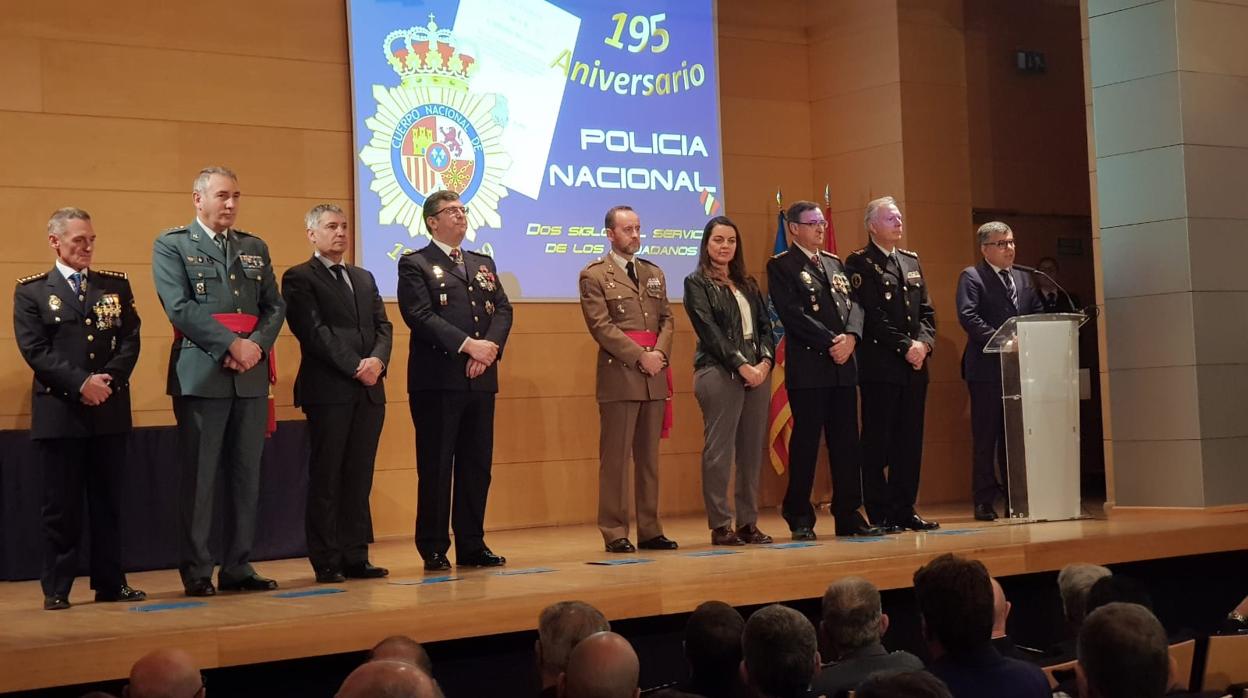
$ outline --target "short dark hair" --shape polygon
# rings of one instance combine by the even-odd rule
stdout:
[[[915,572],[913,580],[919,609],[924,619],[928,638],[938,640],[946,652],[957,655],[977,648],[990,642],[993,622],[993,592],[989,574],[982,562],[946,553],[936,558]]]
[[[818,204],[812,201],[804,200],[800,200],[792,203],[786,211],[784,216],[787,223],[801,223],[799,219],[802,214],[811,210],[819,210]]]
[[[719,601],[708,601],[699,605],[690,616],[685,627],[685,650],[692,675],[701,679],[718,681],[736,676],[742,657],[742,638],[745,622],[740,613],[730,605]]]
[[[426,220],[437,215],[441,209],[441,204],[446,202],[459,201],[460,197],[458,193],[450,190],[440,190],[432,193],[425,200],[422,210],[422,216]]]
[[[1133,578],[1121,575],[1112,575],[1097,580],[1091,587],[1088,592],[1084,613],[1088,614],[1100,607],[1113,602],[1121,602],[1137,604],[1142,606],[1151,611],[1153,607],[1152,598],[1143,584],[1139,581]]]
[[[626,205],[618,205],[610,208],[606,213],[604,219],[604,227],[607,229],[613,229],[615,222],[616,214],[621,211],[634,211],[633,207]]]
[[[1165,694],[1169,683],[1169,665],[1168,642],[1164,628],[1148,609],[1138,604],[1112,602],[1088,614],[1079,634],[1077,644],[1077,656],[1092,693],[1100,698],[1159,698]]]
[[[873,675],[861,684],[855,691],[856,698],[952,698],[952,694],[944,682],[926,670],[902,672],[880,672]]]
[[[543,609],[539,615],[538,628],[542,667],[545,671],[553,673],[565,671],[572,651],[582,640],[596,633],[610,630],[610,624],[602,613],[597,608],[583,601],[572,600],[558,602]]]
[[[773,603],[753,613],[745,624],[742,640],[744,662],[751,684],[766,696],[777,698],[794,698],[805,695],[815,671],[815,660],[817,653],[817,642],[814,627],[807,618],[795,610]]]

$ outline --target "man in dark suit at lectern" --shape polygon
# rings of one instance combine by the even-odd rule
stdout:
[[[973,473],[972,482],[975,519],[989,521],[998,518],[993,506],[999,489],[995,463],[1003,470],[1006,464],[1001,370],[998,354],[984,354],[983,349],[997,329],[1011,317],[1044,312],[1043,304],[1031,281],[1031,275],[1013,267],[1016,252],[1013,232],[1004,222],[992,221],[981,226],[976,233],[983,258],[977,265],[962,271],[958,282],[956,303],[960,324],[969,336],[962,360],[962,374],[970,393],[973,445]]]
[[[302,359],[294,387],[294,401],[306,414],[311,441],[306,519],[307,550],[318,583],[336,583],[348,578],[381,578],[389,572],[368,562],[368,544],[373,540],[369,502],[376,452],[385,414],[384,378],[391,351],[392,329],[372,273],[344,262],[343,257],[350,243],[348,221],[339,206],[321,203],[310,210],[306,217],[307,235],[315,250],[312,258],[287,270],[282,279],[282,293],[287,305],[287,321],[300,344]]]

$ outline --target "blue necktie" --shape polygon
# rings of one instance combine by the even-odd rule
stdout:
[[[69,277],[71,288],[76,295],[81,293],[80,289],[81,289],[82,274],[79,272],[74,272]]]

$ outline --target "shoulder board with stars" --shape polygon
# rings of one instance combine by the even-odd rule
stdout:
[[[836,259],[840,262],[840,258],[837,255],[825,250],[820,250],[820,254],[826,256]]]
[[[45,271],[40,273],[18,278],[16,281],[17,284],[22,285],[38,280],[46,278],[50,272]]]
[[[633,258],[637,261],[656,268],[659,268],[657,264],[649,260],[638,257]]]
[[[904,254],[913,258],[918,259],[919,255],[915,252],[904,249],[898,248],[898,251]]]
[[[786,249],[772,256],[772,259],[778,259],[788,254],[790,250]]]
[[[185,225],[180,225],[167,228],[163,230],[158,234],[162,236],[169,234],[182,233],[189,232],[189,227]]]
[[[247,231],[243,230],[235,229],[230,229],[235,233],[239,235],[251,237],[256,237],[255,235]]]
[[[104,276],[126,280],[129,276],[124,272],[100,269],[93,269],[90,271]]]

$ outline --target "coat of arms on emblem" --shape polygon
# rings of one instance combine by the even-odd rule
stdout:
[[[372,85],[378,111],[364,122],[374,132],[371,141],[359,153],[360,160],[374,172],[370,188],[383,199],[378,222],[383,225],[398,224],[407,228],[411,236],[429,236],[420,210],[428,194],[444,189],[457,192],[469,208],[467,238],[475,241],[478,227],[500,227],[499,201],[508,191],[500,183],[511,162],[502,145],[501,100],[496,94],[472,93],[469,84],[477,68],[477,58],[461,49],[450,30],[438,27],[431,14],[428,26],[391,31],[381,46],[386,60],[400,79],[399,86]],[[401,196],[393,198],[396,186]]]

